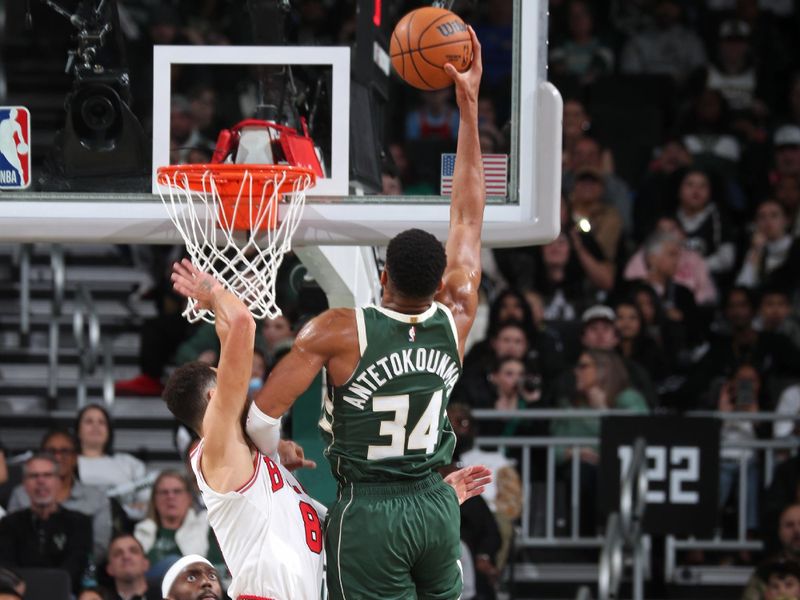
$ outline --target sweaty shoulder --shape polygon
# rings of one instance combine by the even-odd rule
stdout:
[[[333,308],[325,311],[308,322],[299,332],[295,341],[295,346],[302,350],[306,350],[328,356],[333,356],[353,346],[357,349],[358,339],[355,312],[352,308]]]

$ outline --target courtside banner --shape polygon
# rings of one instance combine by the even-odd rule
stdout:
[[[0,189],[23,189],[29,187],[31,180],[30,125],[30,113],[27,108],[19,106],[0,107]]]
[[[664,416],[608,417],[602,419],[601,434],[599,485],[604,515],[619,510],[620,484],[633,458],[633,448],[636,438],[643,437],[646,444],[646,466],[648,485],[647,500],[644,515],[644,531],[651,534],[705,537],[713,535],[719,521],[718,499],[720,475],[720,420],[712,418],[695,418]]]

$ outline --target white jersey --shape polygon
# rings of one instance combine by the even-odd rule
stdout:
[[[227,565],[232,575],[232,582],[227,594],[234,599],[244,595],[276,600],[320,600],[324,577],[324,547],[322,526],[325,515],[325,508],[307,495],[295,477],[280,464],[277,456],[271,458],[258,452],[254,459],[254,475],[239,490],[221,494],[210,488],[199,469],[203,445],[202,440],[191,456],[191,464],[208,511],[209,522],[215,533]]]

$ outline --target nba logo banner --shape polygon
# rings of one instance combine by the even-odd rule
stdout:
[[[30,145],[30,113],[26,107],[0,107],[0,189],[21,189],[26,188],[30,185],[31,177]]]

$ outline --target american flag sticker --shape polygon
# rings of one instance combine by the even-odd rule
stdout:
[[[483,154],[482,159],[484,171],[486,195],[506,197],[508,189],[508,154]],[[456,154],[441,154],[441,163],[440,195],[451,195]]]

